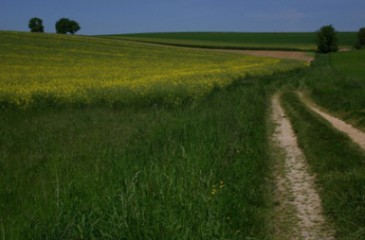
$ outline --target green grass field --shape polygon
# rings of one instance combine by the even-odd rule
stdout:
[[[331,58],[332,63],[335,69],[342,73],[344,77],[351,78],[356,79],[354,80],[365,82],[365,49],[362,49],[362,50],[346,52],[333,54]]]
[[[0,79],[1,105],[0,116],[0,235],[2,239],[241,239],[248,237],[270,239],[271,233],[269,219],[271,199],[266,198],[266,177],[269,173],[266,133],[266,105],[269,97],[259,77],[301,68],[307,65],[301,62],[192,50],[140,45],[127,42],[87,37],[7,32],[1,32],[0,48],[2,55]]]
[[[265,196],[265,176],[268,172],[265,136],[265,113],[266,95],[253,83],[243,83],[226,90],[217,90],[202,100],[191,105],[167,109],[163,107],[145,108],[125,108],[121,110],[109,110],[102,108],[83,110],[48,110],[42,111],[2,110],[0,116],[1,168],[0,187],[1,235],[8,239],[73,239],[77,238],[94,239],[240,239],[250,236],[261,239],[269,237],[267,218],[268,206]]]
[[[182,46],[214,48],[243,49],[262,49],[285,50],[293,50],[316,51],[316,37],[315,33],[306,32],[280,33],[220,33],[202,32],[188,33],[156,33],[134,34],[110,35],[99,36],[102,37],[116,39],[127,39],[135,41],[139,41],[168,44]],[[339,40],[340,47],[352,47],[356,41],[356,32],[339,32],[338,34]]]

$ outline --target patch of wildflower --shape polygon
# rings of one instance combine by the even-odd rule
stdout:
[[[248,74],[268,74],[278,70],[288,69],[299,66],[300,64],[289,64],[277,59],[204,51],[188,51],[184,49],[135,45],[131,43],[118,42],[105,39],[77,38],[68,39],[63,36],[40,36],[35,39],[33,35],[24,33],[1,32],[0,50],[2,54],[0,81],[0,102],[8,101],[16,105],[30,105],[41,96],[71,103],[76,102],[90,103],[98,99],[111,103],[115,101],[129,102],[141,98],[161,98],[174,105],[179,105],[183,97],[196,98],[203,96],[216,87],[224,87],[232,83],[236,79],[241,78]]]
[[[219,194],[217,193],[225,187],[223,186],[225,186],[223,181],[220,181],[219,184],[215,184],[213,185],[211,190],[211,194],[214,195]]]

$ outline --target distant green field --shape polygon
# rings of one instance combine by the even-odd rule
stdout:
[[[155,43],[160,43],[183,46],[206,47],[240,49],[263,49],[286,50],[294,50],[315,51],[316,47],[315,39],[316,39],[315,33],[311,32],[275,33],[231,33],[195,32],[188,32],[184,33],[156,33],[134,34],[112,35],[104,35],[99,37],[130,39],[128,40],[141,41]],[[339,32],[338,35],[341,48],[342,47],[351,47],[356,41],[356,32]]]
[[[356,51],[337,53],[332,55],[332,63],[334,67],[345,75],[349,77],[354,78],[361,80],[365,80],[365,49],[361,49],[363,50]]]

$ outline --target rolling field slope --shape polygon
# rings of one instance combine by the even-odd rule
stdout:
[[[258,77],[301,68],[307,64],[301,62],[195,50],[149,46],[114,40],[75,36],[5,32],[1,32],[0,48],[2,56],[0,78],[0,236],[4,239],[211,239],[271,239],[270,213],[272,200],[267,197],[267,178],[269,171],[266,135],[266,105],[269,97],[263,86],[265,77]]]
[[[282,102],[288,118],[279,112],[280,117],[292,125],[308,164],[308,172],[318,175],[312,188],[317,187],[325,218],[334,226],[333,233],[337,239],[364,240],[364,229],[361,225],[364,221],[364,153],[346,137],[312,112],[291,92],[299,89],[307,93],[319,105],[354,122],[359,126],[364,126],[364,88],[363,67],[364,51],[317,55],[312,65],[304,62],[196,49],[160,46],[123,40],[125,36],[90,37],[10,32],[0,32],[0,239],[247,239],[280,240],[293,238],[293,226],[298,223],[289,206],[281,216],[275,209],[293,204],[289,191],[287,201],[275,200],[275,162],[282,161],[278,166],[284,165],[282,153],[270,145],[269,133],[275,129],[269,119],[271,95],[284,88]],[[313,48],[309,34],[262,34],[178,33],[147,35],[158,41],[173,41],[168,44],[228,48],[257,48],[277,48],[309,50]],[[347,44],[351,45],[352,33],[343,33],[342,39],[348,38]],[[282,231],[275,220],[285,218]],[[302,238],[311,239],[305,230]],[[144,34],[139,39],[149,41]],[[263,39],[254,41],[258,35]],[[284,173],[288,169],[278,169]]]
[[[97,38],[60,36],[60,35],[18,33],[10,32],[0,32],[1,39],[0,48],[2,60],[0,64],[1,71],[0,78],[0,104],[4,106],[26,106],[40,103],[81,105],[105,103],[111,105],[124,105],[138,102],[144,104],[159,101],[167,101],[173,103],[178,103],[187,98],[197,98],[209,92],[215,87],[223,87],[229,85],[233,80],[249,75],[263,75],[278,71],[284,71],[304,65],[304,63],[266,58],[223,53],[140,45],[128,42]]]
[[[282,33],[216,33],[204,32],[188,33],[157,33],[110,35],[99,36],[101,37],[119,39],[126,39],[136,41],[141,41],[155,43],[171,44],[172,45],[196,47],[238,49],[247,49],[286,50],[291,50],[316,51],[316,38],[315,33],[304,32]],[[338,34],[340,47],[352,47],[356,41],[356,33],[352,32],[339,32]]]
[[[356,80],[360,81],[365,82],[365,49],[361,50],[341,53],[337,53],[332,55],[332,63],[335,68],[336,69],[342,73],[345,77],[353,78]]]

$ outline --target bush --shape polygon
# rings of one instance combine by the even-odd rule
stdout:
[[[317,42],[318,52],[322,53],[337,52],[338,50],[338,41],[337,34],[335,30],[332,25],[326,25],[328,26],[323,26],[317,33]]]

